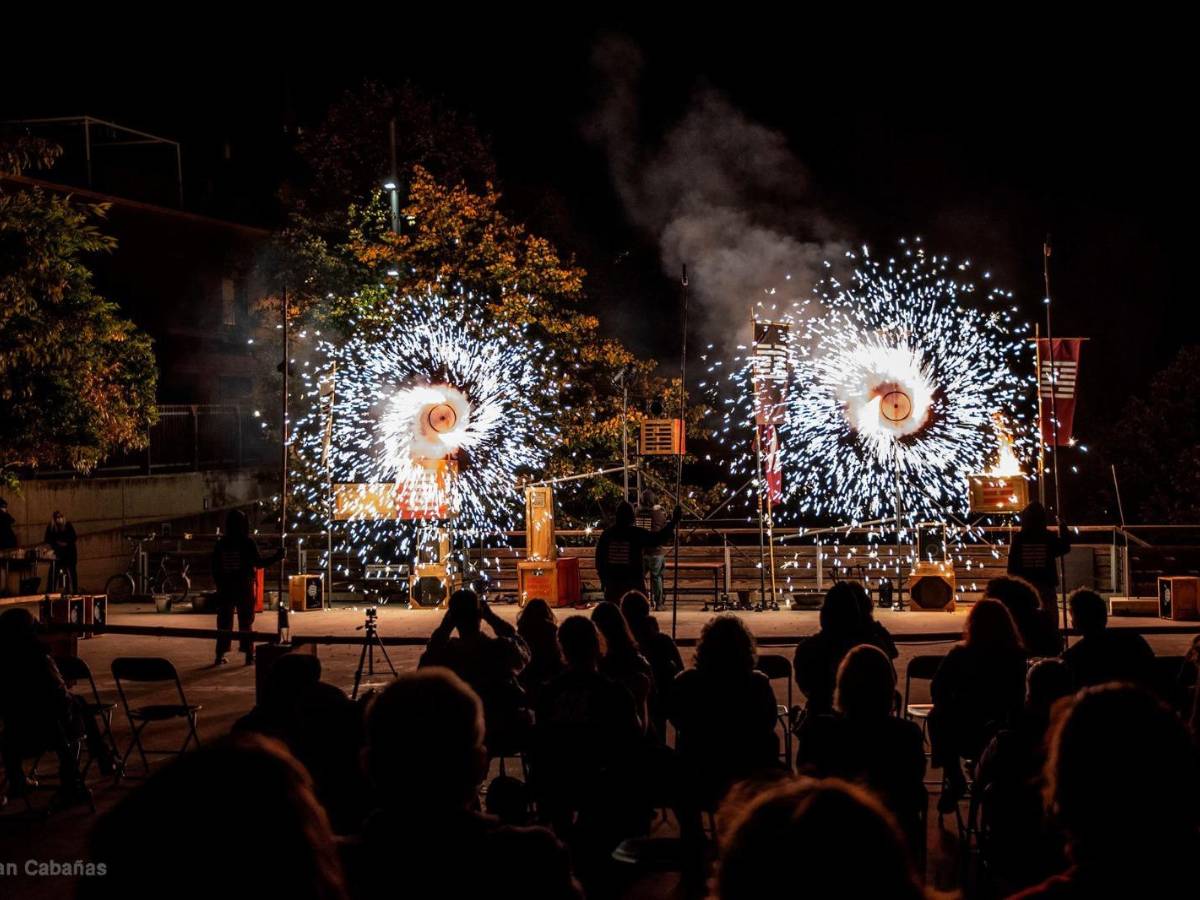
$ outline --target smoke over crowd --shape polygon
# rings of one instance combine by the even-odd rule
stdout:
[[[816,208],[808,173],[780,133],[750,119],[715,89],[697,88],[681,117],[659,134],[645,134],[640,126],[639,85],[643,65],[640,50],[628,40],[608,37],[597,45],[592,56],[599,88],[599,107],[587,126],[589,136],[606,150],[615,187],[632,221],[658,243],[664,272],[676,278],[685,264],[689,270],[692,296],[700,307],[700,328],[706,339],[720,341],[745,335],[752,305],[766,297],[778,304],[806,295],[813,282],[824,275],[824,259],[837,260],[843,252],[836,227]]]

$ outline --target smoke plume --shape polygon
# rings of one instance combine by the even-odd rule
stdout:
[[[664,272],[675,278],[687,264],[692,295],[700,307],[700,328],[708,339],[723,343],[746,336],[751,307],[764,298],[784,309],[824,275],[823,260],[836,260],[843,254],[833,224],[815,208],[808,173],[789,148],[783,135],[748,118],[717,91],[698,88],[682,116],[658,136],[642,135],[638,92],[642,61],[640,50],[626,39],[610,38],[599,43],[592,56],[601,95],[598,109],[587,125],[587,134],[607,152],[614,184],[631,220],[658,243]]]

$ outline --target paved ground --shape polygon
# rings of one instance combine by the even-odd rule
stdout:
[[[79,642],[79,655],[90,664],[103,695],[116,699],[110,669],[111,660],[118,655],[162,655],[175,662],[190,701],[202,704],[199,727],[202,739],[227,733],[233,721],[252,707],[254,700],[253,669],[242,666],[235,652],[228,666],[213,668],[213,645],[207,640],[141,636],[107,635]],[[14,803],[0,814],[0,863],[17,862],[20,868],[26,859],[75,859],[85,855],[86,834],[95,818],[85,809],[59,814],[45,821],[31,820]],[[901,642],[900,674],[914,654],[944,652],[945,644],[961,631],[966,612],[895,612],[879,611],[879,618]],[[744,613],[754,633],[770,645],[763,650],[791,655],[787,641],[817,630],[816,612]],[[292,614],[293,630],[298,635],[353,635],[365,616],[362,607]],[[425,638],[436,625],[441,612],[380,607],[379,630],[384,637]],[[132,606],[113,611],[111,624],[206,628],[213,626],[213,617],[187,613],[157,614],[152,607]],[[952,864],[953,835],[940,829],[936,815],[931,816],[929,880],[941,888],[955,885],[957,876]],[[360,654],[358,645],[320,646],[319,651],[325,679],[350,691]],[[1,896],[42,897],[69,896],[71,884],[61,879],[30,879],[2,877]],[[693,640],[712,613],[704,613],[696,603],[680,608],[676,632],[682,641]],[[92,777],[98,807],[103,811],[138,782],[130,780],[116,786]],[[1190,643],[1190,634],[1151,636],[1150,640],[1159,655],[1183,655]],[[417,646],[387,647],[393,663],[399,670],[414,668],[421,648]],[[165,726],[147,733],[160,736],[158,746],[177,746],[183,734],[177,729]],[[903,643],[903,635],[944,634],[942,645]],[[1162,625],[1158,619],[1115,619],[1115,627]],[[377,657],[376,676],[366,684],[385,685],[388,667]],[[274,631],[276,614],[267,611],[256,624],[259,630]],[[123,747],[129,732],[119,712],[114,728]],[[916,683],[911,700],[919,702],[928,696],[924,684]],[[497,612],[508,620],[515,619],[516,607],[499,606]],[[788,702],[788,685],[776,681],[780,702]],[[670,630],[670,611],[658,615],[664,630]],[[164,691],[151,691],[150,695],[167,699]],[[664,885],[646,885],[649,892],[660,890]],[[692,648],[684,647],[685,660],[691,657]],[[44,805],[45,797],[37,797],[37,805]],[[560,619],[572,610],[561,610]]]

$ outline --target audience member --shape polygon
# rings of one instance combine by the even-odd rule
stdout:
[[[528,601],[517,617],[516,626],[518,636],[523,640],[529,652],[529,661],[520,672],[519,681],[526,694],[531,705],[535,705],[541,689],[546,683],[564,671],[565,666],[558,640],[558,630],[557,617],[547,602],[539,597]]]
[[[466,683],[448,669],[433,667],[402,675],[375,698],[367,712],[365,764],[379,804],[357,840],[344,844],[343,855],[352,898],[377,897],[385,885],[395,885],[395,892],[414,898],[471,897],[520,897],[575,898],[580,896],[566,851],[550,832],[542,828],[514,828],[478,811],[479,790],[488,770],[482,703]]]
[[[1010,575],[991,579],[986,586],[985,596],[1000,601],[1009,610],[1027,653],[1032,657],[1056,657],[1062,651],[1062,638],[1054,611],[1050,610],[1049,615],[1043,608],[1037,590],[1025,579]]]
[[[52,751],[57,757],[60,787],[53,801],[54,806],[64,806],[86,799],[86,794],[78,768],[75,745],[83,739],[103,774],[112,773],[114,764],[110,748],[104,740],[85,700],[69,692],[56,665],[38,639],[33,618],[23,607],[13,607],[0,614],[0,718],[4,726],[0,736],[0,748],[7,781],[7,794],[12,797],[24,796],[28,790],[28,780],[22,764],[23,759]]]
[[[1042,774],[1045,758],[1045,740],[1054,705],[1074,692],[1074,682],[1071,671],[1061,659],[1045,658],[1035,662],[1028,671],[1024,709],[1012,727],[1000,730],[987,746],[980,759],[976,775],[976,787],[981,799],[981,823],[988,833],[987,860],[993,874],[1007,886],[1015,888],[1035,883],[1060,868],[1062,861],[1062,837],[1048,827],[1042,816]]]
[[[1070,868],[1017,896],[1024,898],[1167,897],[1189,893],[1195,883],[1195,862],[1200,851],[1200,767],[1196,747],[1178,717],[1150,693],[1136,686],[1111,684],[1084,689],[1056,717],[1051,727],[1045,772],[1047,801],[1052,815],[1067,835]]]
[[[886,653],[896,650],[889,636],[881,647],[882,638],[878,631],[872,629],[864,615],[861,586],[848,581],[838,581],[826,592],[819,615],[820,630],[816,634],[806,638],[797,646],[793,661],[795,681],[806,698],[806,714],[819,715],[831,712],[837,672],[843,658],[855,646],[865,643],[875,645]]]
[[[650,614],[650,604],[646,595],[636,591],[630,591],[621,600],[621,610],[642,652],[650,664],[654,680],[655,690],[651,698],[650,713],[655,735],[661,740],[665,740],[666,734],[667,700],[676,676],[685,668],[675,640],[660,631],[657,619]]]
[[[895,716],[896,673],[888,657],[877,647],[860,644],[847,654],[838,670],[835,698],[836,714],[807,717],[798,736],[797,768],[820,777],[833,776],[864,784],[876,792],[899,820],[913,847],[923,846],[923,824],[927,795],[923,782],[926,766],[923,735],[917,723]]]
[[[651,668],[633,636],[628,624],[617,605],[607,600],[596,604],[591,617],[603,639],[600,672],[625,687],[633,697],[643,729],[649,726],[649,707],[655,694],[655,685]]]
[[[671,517],[661,529],[653,532],[635,525],[635,509],[629,502],[623,502],[617,507],[614,524],[603,531],[597,543],[595,554],[596,569],[604,590],[606,600],[616,603],[630,590],[645,592],[644,557],[646,551],[659,547],[671,540],[674,530],[682,515],[680,507],[676,506]]]
[[[1062,658],[1070,668],[1079,687],[1087,687],[1114,681],[1135,683],[1148,687],[1153,686],[1154,664],[1154,653],[1144,636],[1132,630],[1107,628],[1107,607],[1103,598],[1094,591],[1082,588],[1076,590],[1068,597],[1068,605],[1072,627],[1080,633],[1080,638],[1062,653]]]
[[[677,675],[668,703],[669,717],[677,731],[676,746],[685,777],[703,806],[713,809],[733,782],[779,765],[775,695],[766,676],[755,669],[756,655],[754,639],[743,620],[735,615],[715,616],[703,627],[696,651],[694,667]]]
[[[990,738],[1000,729],[1011,724],[1022,708],[1025,690],[1025,656],[1012,617],[1001,602],[983,598],[970,610],[966,622],[963,641],[951,649],[942,662],[931,683],[932,708],[928,721],[933,765],[943,768],[946,783],[939,801],[939,811],[952,812],[967,785],[960,761],[978,759]]]
[[[419,667],[436,666],[448,668],[465,681],[483,702],[488,732],[487,744],[494,752],[521,745],[527,731],[526,698],[517,677],[530,658],[529,650],[512,625],[498,616],[469,589],[461,589],[452,593],[443,619],[431,635],[425,650],[419,661]],[[485,635],[481,626],[486,621],[495,636]]]
[[[174,760],[122,800],[96,824],[91,836],[90,861],[106,866],[103,876],[79,878],[79,898],[161,898],[165,896],[216,897],[231,893],[241,897],[276,897],[291,900],[340,900],[346,896],[341,869],[326,816],[314,796],[307,773],[278,742],[255,735],[242,735],[209,744]]]
[[[55,510],[44,534],[44,541],[54,553],[55,558],[51,571],[49,591],[63,590],[70,593],[79,592],[77,568],[78,559],[77,536],[72,524],[68,522],[62,512]]]
[[[743,806],[722,810],[722,819],[728,819],[716,869],[714,900],[758,900],[791,892],[806,898],[892,898],[918,900],[925,895],[894,819],[873,796],[863,789],[835,779],[823,780],[789,779],[750,798]]]
[[[1047,526],[1047,511],[1041,503],[1035,501],[1028,504],[1020,516],[1021,528],[1013,537],[1009,549],[1007,568],[1008,574],[1025,579],[1034,587],[1039,596],[1043,613],[1054,622],[1058,620],[1057,609],[1056,588],[1058,584],[1057,560],[1069,551],[1070,539],[1065,526],[1060,526],[1058,535],[1053,534]]]
[[[874,604],[867,589],[860,582],[849,582],[858,600],[864,625],[866,630],[866,642],[874,645],[883,651],[890,660],[895,660],[899,655],[899,651],[890,633],[884,625],[875,619]]]
[[[275,660],[266,677],[261,698],[254,708],[233,725],[234,732],[253,732],[280,740],[311,775],[317,796],[327,813],[335,833],[345,833],[356,829],[365,813],[367,786],[357,763],[364,741],[361,710],[340,688],[321,680],[321,663],[314,654],[293,651]]]

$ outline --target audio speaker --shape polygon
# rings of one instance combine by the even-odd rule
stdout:
[[[952,563],[935,563],[921,562],[917,566],[908,579],[908,590],[913,608],[951,612],[955,610],[955,577]]]

